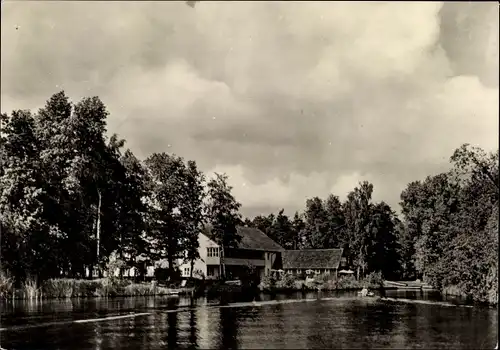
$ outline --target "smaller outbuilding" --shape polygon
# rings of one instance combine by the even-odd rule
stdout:
[[[347,267],[346,260],[343,256],[343,249],[339,248],[337,249],[315,249],[293,250],[287,250],[282,252],[283,268],[286,274],[297,275],[305,274],[309,275],[311,274],[318,275],[322,274],[338,276],[338,271]]]

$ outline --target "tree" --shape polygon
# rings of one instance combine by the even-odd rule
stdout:
[[[343,211],[342,204],[337,196],[330,194],[324,204],[325,211],[328,224],[328,229],[327,238],[325,244],[325,248],[337,248],[341,246],[343,242],[344,235],[345,229],[345,220]]]
[[[497,302],[498,283],[497,278],[498,258],[497,253],[498,231],[498,152],[487,154],[482,150],[465,144],[455,151],[451,159],[453,167],[449,172],[428,178],[423,182],[410,183],[401,196],[403,212],[408,236],[414,239],[414,260],[417,271],[422,275],[434,286],[441,289],[457,287],[462,294],[476,301]]]
[[[399,249],[398,255],[400,260],[400,278],[403,280],[412,280],[416,279],[415,260],[415,244],[414,240],[409,231],[407,224],[395,217],[395,231],[398,241],[397,245]]]
[[[292,221],[292,233],[293,231],[292,245],[291,249],[297,250],[298,249],[302,247],[303,247],[304,243],[305,229],[306,226],[303,220],[301,215],[296,211],[294,215],[294,217]]]
[[[121,186],[119,200],[117,204],[119,216],[118,225],[119,234],[118,255],[124,260],[128,267],[138,267],[137,258],[142,255],[147,254],[148,249],[145,235],[147,215],[147,207],[143,199],[149,194],[147,194],[145,169],[141,163],[130,150],[126,150],[124,154],[120,157],[120,161],[125,171],[124,177]]]
[[[276,241],[278,244],[286,249],[290,249],[293,245],[293,235],[292,224],[286,214],[284,214],[284,209],[281,209],[275,219],[272,225],[273,235],[272,239]]]
[[[395,226],[398,221],[389,205],[383,202],[373,205],[371,212],[371,216],[369,226],[369,230],[371,238],[366,244],[368,245],[367,253],[367,266],[369,272],[381,272],[383,277],[387,279],[396,279],[400,272],[400,260],[399,253],[400,249],[395,229]]]
[[[419,277],[423,277],[434,285],[439,286],[444,272],[439,263],[447,242],[452,239],[455,233],[450,229],[453,218],[458,209],[459,191],[457,184],[450,180],[449,174],[443,173],[426,179],[423,183],[417,182],[410,184],[406,190],[401,194],[403,211],[410,231],[415,240],[415,266]]]
[[[329,245],[329,225],[327,219],[327,214],[322,201],[319,197],[315,197],[306,201],[306,208],[304,212],[306,243],[309,248],[321,249]]]
[[[273,213],[271,213],[267,216],[261,215],[256,215],[252,221],[252,227],[258,228],[260,230],[264,233],[269,237],[273,239],[274,239],[274,229],[273,225],[275,220],[275,217]]]
[[[222,277],[225,278],[225,270],[223,261],[224,257],[224,247],[235,247],[241,239],[237,232],[237,225],[241,222],[241,218],[239,211],[241,204],[237,202],[231,193],[232,187],[228,185],[226,174],[217,174],[207,184],[208,190],[208,200],[205,209],[207,221],[210,225],[211,229],[211,233],[217,244],[222,248],[221,257]]]
[[[182,220],[181,207],[187,191],[186,170],[183,159],[174,155],[170,155],[166,153],[155,153],[146,159],[145,163],[148,173],[149,190],[150,196],[149,201],[150,220],[148,230],[150,234],[151,251],[148,253],[151,260],[166,258],[168,262],[169,275],[174,277],[174,261],[178,258],[183,258],[184,253],[182,245],[186,236],[186,228]]]
[[[199,242],[198,238],[202,228],[204,220],[203,209],[203,202],[205,197],[204,188],[204,175],[198,169],[195,161],[188,161],[186,166],[185,185],[183,195],[183,199],[180,204],[180,211],[182,224],[185,235],[183,245],[186,253],[186,257],[191,264],[190,273],[191,278],[193,275],[194,262],[199,256]]]
[[[56,249],[50,251],[51,235],[57,230],[49,224],[44,216],[43,210],[45,195],[45,190],[43,184],[43,174],[38,155],[40,151],[40,145],[36,136],[35,121],[30,111],[12,111],[11,117],[4,115],[2,119],[2,138],[3,170],[0,179],[0,222],[2,230],[1,241],[2,263],[3,267],[8,269],[17,279],[18,283],[30,274],[45,276],[52,274],[57,265],[57,256]]]
[[[348,260],[356,266],[357,270],[357,276],[360,277],[360,272],[364,275],[367,268],[368,245],[371,238],[370,225],[372,206],[371,199],[373,191],[373,185],[365,181],[348,194],[348,197],[343,206],[346,225],[346,239],[345,246]]]

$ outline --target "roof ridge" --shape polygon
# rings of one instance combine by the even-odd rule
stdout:
[[[323,248],[317,249],[313,248],[309,248],[307,249],[302,249],[286,250],[287,251],[326,251],[337,250],[341,250],[344,248]]]

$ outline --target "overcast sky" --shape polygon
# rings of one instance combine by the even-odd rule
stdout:
[[[64,89],[73,100],[98,95],[109,108],[108,131],[119,134],[138,157],[143,158],[153,152],[169,151],[196,161],[205,172],[226,172],[246,215],[265,214],[283,207],[289,212],[303,208],[306,197],[336,194],[343,198],[359,181],[368,180],[374,184],[374,199],[386,201],[398,210],[399,195],[407,183],[446,169],[453,150],[466,142],[491,150],[498,148],[498,3],[378,3],[200,2],[193,8],[182,2],[26,2],[2,1],[1,17],[1,110],[40,108],[54,92]]]

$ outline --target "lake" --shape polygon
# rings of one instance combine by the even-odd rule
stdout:
[[[236,300],[222,307],[217,300],[195,299],[181,297],[161,298],[128,298],[101,300],[94,299],[83,300],[47,301],[38,303],[19,301],[2,304],[0,343],[4,349],[117,349],[216,348],[301,348],[305,349],[322,348],[399,348],[449,348],[494,349],[497,337],[497,310],[439,303],[439,298],[427,293],[389,291],[386,297],[403,298],[399,301],[388,301],[371,298],[359,298],[356,293],[313,293],[271,296],[260,296],[256,302]]]

